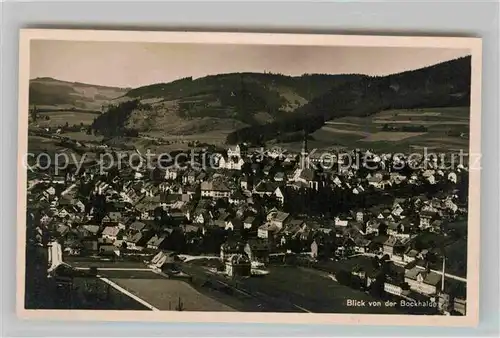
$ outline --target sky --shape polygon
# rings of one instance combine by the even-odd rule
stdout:
[[[471,54],[468,50],[436,48],[362,47],[237,45],[189,44],[179,44],[124,42],[104,42],[32,40],[30,50],[30,78],[49,77],[61,80],[99,85],[133,88],[156,83],[165,83],[181,78],[191,76],[195,78],[216,74],[238,72],[269,72],[290,75],[301,75],[305,73],[318,73],[339,74],[354,73],[370,75],[386,75],[419,68]]]

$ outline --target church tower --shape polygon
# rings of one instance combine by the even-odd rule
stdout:
[[[305,169],[307,166],[308,147],[307,142],[308,135],[305,129],[304,128],[303,134],[303,138],[301,154],[301,159],[300,161],[301,169]]]

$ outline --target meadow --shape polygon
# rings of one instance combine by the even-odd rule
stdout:
[[[350,148],[373,149],[377,151],[400,151],[407,152],[413,149],[421,149],[425,147],[445,152],[455,151],[459,149],[468,149],[469,141],[469,107],[455,107],[453,108],[438,108],[393,110],[383,111],[367,117],[344,117],[327,121],[324,126],[310,135],[315,139],[309,142],[311,148],[324,149],[333,146]],[[289,145],[294,149],[294,145]]]
[[[64,126],[67,122],[69,126],[78,125],[82,124],[87,126],[92,124],[93,120],[100,115],[92,112],[77,111],[67,110],[56,110],[52,111],[40,112],[37,119],[36,123],[41,127],[55,127]]]

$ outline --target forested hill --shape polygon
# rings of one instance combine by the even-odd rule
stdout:
[[[150,85],[130,90],[125,95],[111,102],[112,108],[109,113],[117,116],[109,119],[105,115],[93,126],[103,132],[115,129],[168,134],[185,135],[221,130],[232,131],[245,126],[262,125],[288,117],[298,108],[324,93],[334,86],[359,80],[360,75],[305,74],[301,76],[289,76],[267,73],[231,73],[212,75],[195,79],[188,77],[171,82]],[[138,101],[142,104],[129,111],[132,106],[127,106],[127,114],[116,113],[126,101]],[[106,123],[113,120],[113,125]]]
[[[287,116],[263,126],[249,126],[238,130],[228,135],[227,143],[247,142],[260,143],[273,138],[280,134],[305,129],[312,131],[321,127],[325,121],[338,117],[347,116],[367,116],[386,109],[400,108],[402,109],[411,108],[468,106],[470,102],[471,57],[465,57],[411,71],[380,77],[357,76],[354,80],[332,85],[329,90],[296,109],[293,115]]]

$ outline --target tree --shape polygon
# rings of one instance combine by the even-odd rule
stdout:
[[[31,113],[32,113],[33,122],[34,121],[36,121],[38,117],[38,110],[36,106],[34,106]]]

